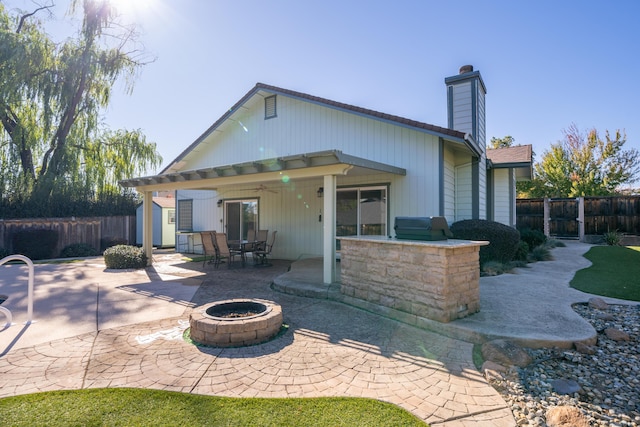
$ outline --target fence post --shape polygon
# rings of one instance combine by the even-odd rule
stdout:
[[[585,241],[585,237],[584,208],[585,208],[584,203],[584,197],[578,197],[578,218],[575,219],[578,221],[579,233],[579,239],[580,243]]]
[[[544,197],[543,208],[543,227],[545,236],[550,237],[550,208],[549,199],[548,197]]]

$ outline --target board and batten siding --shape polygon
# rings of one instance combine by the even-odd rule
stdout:
[[[445,149],[444,152],[444,215],[450,223],[455,222],[456,217],[455,206],[456,205],[455,200],[456,195],[455,186],[455,155],[451,149]]]
[[[452,87],[453,93],[452,113],[453,115],[453,129],[463,132],[473,134],[472,99],[471,82],[465,82],[463,83],[457,84]]]
[[[486,157],[484,153],[480,159],[479,164],[479,171],[478,175],[479,181],[479,219],[487,219],[487,178]]]
[[[367,117],[292,98],[278,94],[278,115],[274,118],[264,120],[264,107],[262,102],[254,102],[245,109],[241,109],[203,141],[192,153],[184,157],[185,164],[180,170],[186,170],[225,165],[306,153],[338,149],[347,154],[404,168],[419,167],[419,160],[412,157],[416,151],[408,153],[419,140],[423,145],[434,145],[438,138],[425,133],[372,119]],[[411,160],[416,160],[414,165],[410,164]],[[410,140],[408,148],[405,142]]]
[[[473,219],[472,210],[472,167],[471,162],[457,167],[456,166],[455,194],[456,198],[455,209],[455,220],[458,221],[466,219]]]
[[[396,216],[440,216],[440,161],[444,161],[444,213],[450,223],[463,218],[471,218],[471,157],[453,149],[445,142],[443,160],[438,136],[384,121],[283,95],[277,95],[277,118],[264,119],[264,100],[259,96],[250,99],[223,123],[182,158],[181,171],[212,167],[328,150],[340,150],[349,155],[406,169],[406,176],[372,172],[368,175],[354,175],[338,176],[337,187],[376,185],[388,186],[389,234],[393,234],[393,221]],[[193,230],[222,230],[223,209],[217,206],[218,199],[259,198],[260,228],[279,231],[273,253],[274,258],[295,259],[302,257],[323,255],[322,238],[324,217],[323,199],[317,197],[318,188],[324,186],[322,177],[302,180],[261,182],[271,191],[253,191],[257,185],[229,186],[218,188],[219,192],[202,190],[178,191],[177,199],[193,199]],[[468,165],[461,169],[460,164]]]
[[[513,194],[511,190],[511,182],[509,175],[513,173],[510,169],[495,169],[493,172],[493,186],[494,216],[493,220],[506,225],[512,225],[511,219],[509,214],[513,211],[510,206],[511,202],[510,197]]]

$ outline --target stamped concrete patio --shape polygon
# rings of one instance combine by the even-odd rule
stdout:
[[[455,338],[459,327],[466,335],[485,334],[483,322],[472,320],[448,330],[450,336],[422,329],[327,298],[337,297],[336,286],[322,286],[321,270],[306,260],[288,272],[289,262],[277,261],[269,268],[202,269],[202,263],[182,262],[179,256],[158,254],[154,266],[144,271],[108,271],[98,258],[75,263],[36,265],[35,322],[26,326],[26,270],[19,266],[0,267],[0,292],[11,297],[5,304],[13,312],[15,325],[0,331],[0,397],[50,390],[101,387],[144,387],[202,394],[244,397],[285,397],[352,396],[380,399],[399,405],[431,424],[451,426],[476,425],[512,426],[516,424],[506,403],[474,367],[471,357],[473,344]],[[282,305],[287,332],[270,342],[250,347],[225,349],[197,347],[182,340],[190,312],[204,303],[233,298],[264,298]],[[507,283],[482,280],[484,323],[496,329],[503,320],[495,303],[486,300],[512,292]],[[556,262],[535,264],[530,271],[555,263],[575,262],[589,246],[555,249]],[[573,298],[584,299],[587,294],[560,293],[562,311]],[[518,287],[520,274],[504,275]],[[575,268],[572,263],[559,267],[564,271]],[[271,284],[275,281],[282,291],[273,291]],[[528,331],[502,328],[523,335]],[[568,288],[567,282],[554,285]],[[525,288],[517,288],[521,296]]]

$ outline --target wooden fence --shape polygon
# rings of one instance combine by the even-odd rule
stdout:
[[[58,231],[58,242],[54,253],[57,257],[65,246],[76,243],[85,243],[99,250],[104,249],[105,241],[120,240],[129,244],[135,244],[136,238],[136,216],[112,216],[108,217],[68,218],[44,218],[0,220],[0,247],[12,252],[13,248],[12,237],[17,231],[43,229]]]
[[[556,237],[571,237],[589,240],[588,236],[601,236],[608,231],[616,231],[625,235],[640,236],[640,196],[610,196],[606,197],[584,197],[568,199],[518,199],[516,203],[516,224],[519,229],[526,228],[543,231],[548,235]]]

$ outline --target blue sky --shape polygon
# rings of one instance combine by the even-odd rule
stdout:
[[[104,120],[112,128],[142,129],[149,141],[156,142],[166,165],[257,83],[261,82],[445,127],[447,123],[444,78],[458,73],[459,66],[470,64],[480,71],[487,87],[487,138],[512,135],[518,144],[532,144],[538,161],[551,144],[562,139],[564,130],[574,123],[581,129],[627,130],[626,148],[640,149],[640,34],[637,20],[640,15],[640,2],[635,0],[495,1],[393,1],[325,0],[321,2],[285,0],[258,1],[250,0],[138,0],[138,6],[125,10],[126,18],[140,24],[145,49],[157,59],[142,69],[132,95],[126,95],[119,86]],[[2,0],[9,7],[31,8],[29,0]],[[56,16],[62,18],[69,0],[57,0]]]

